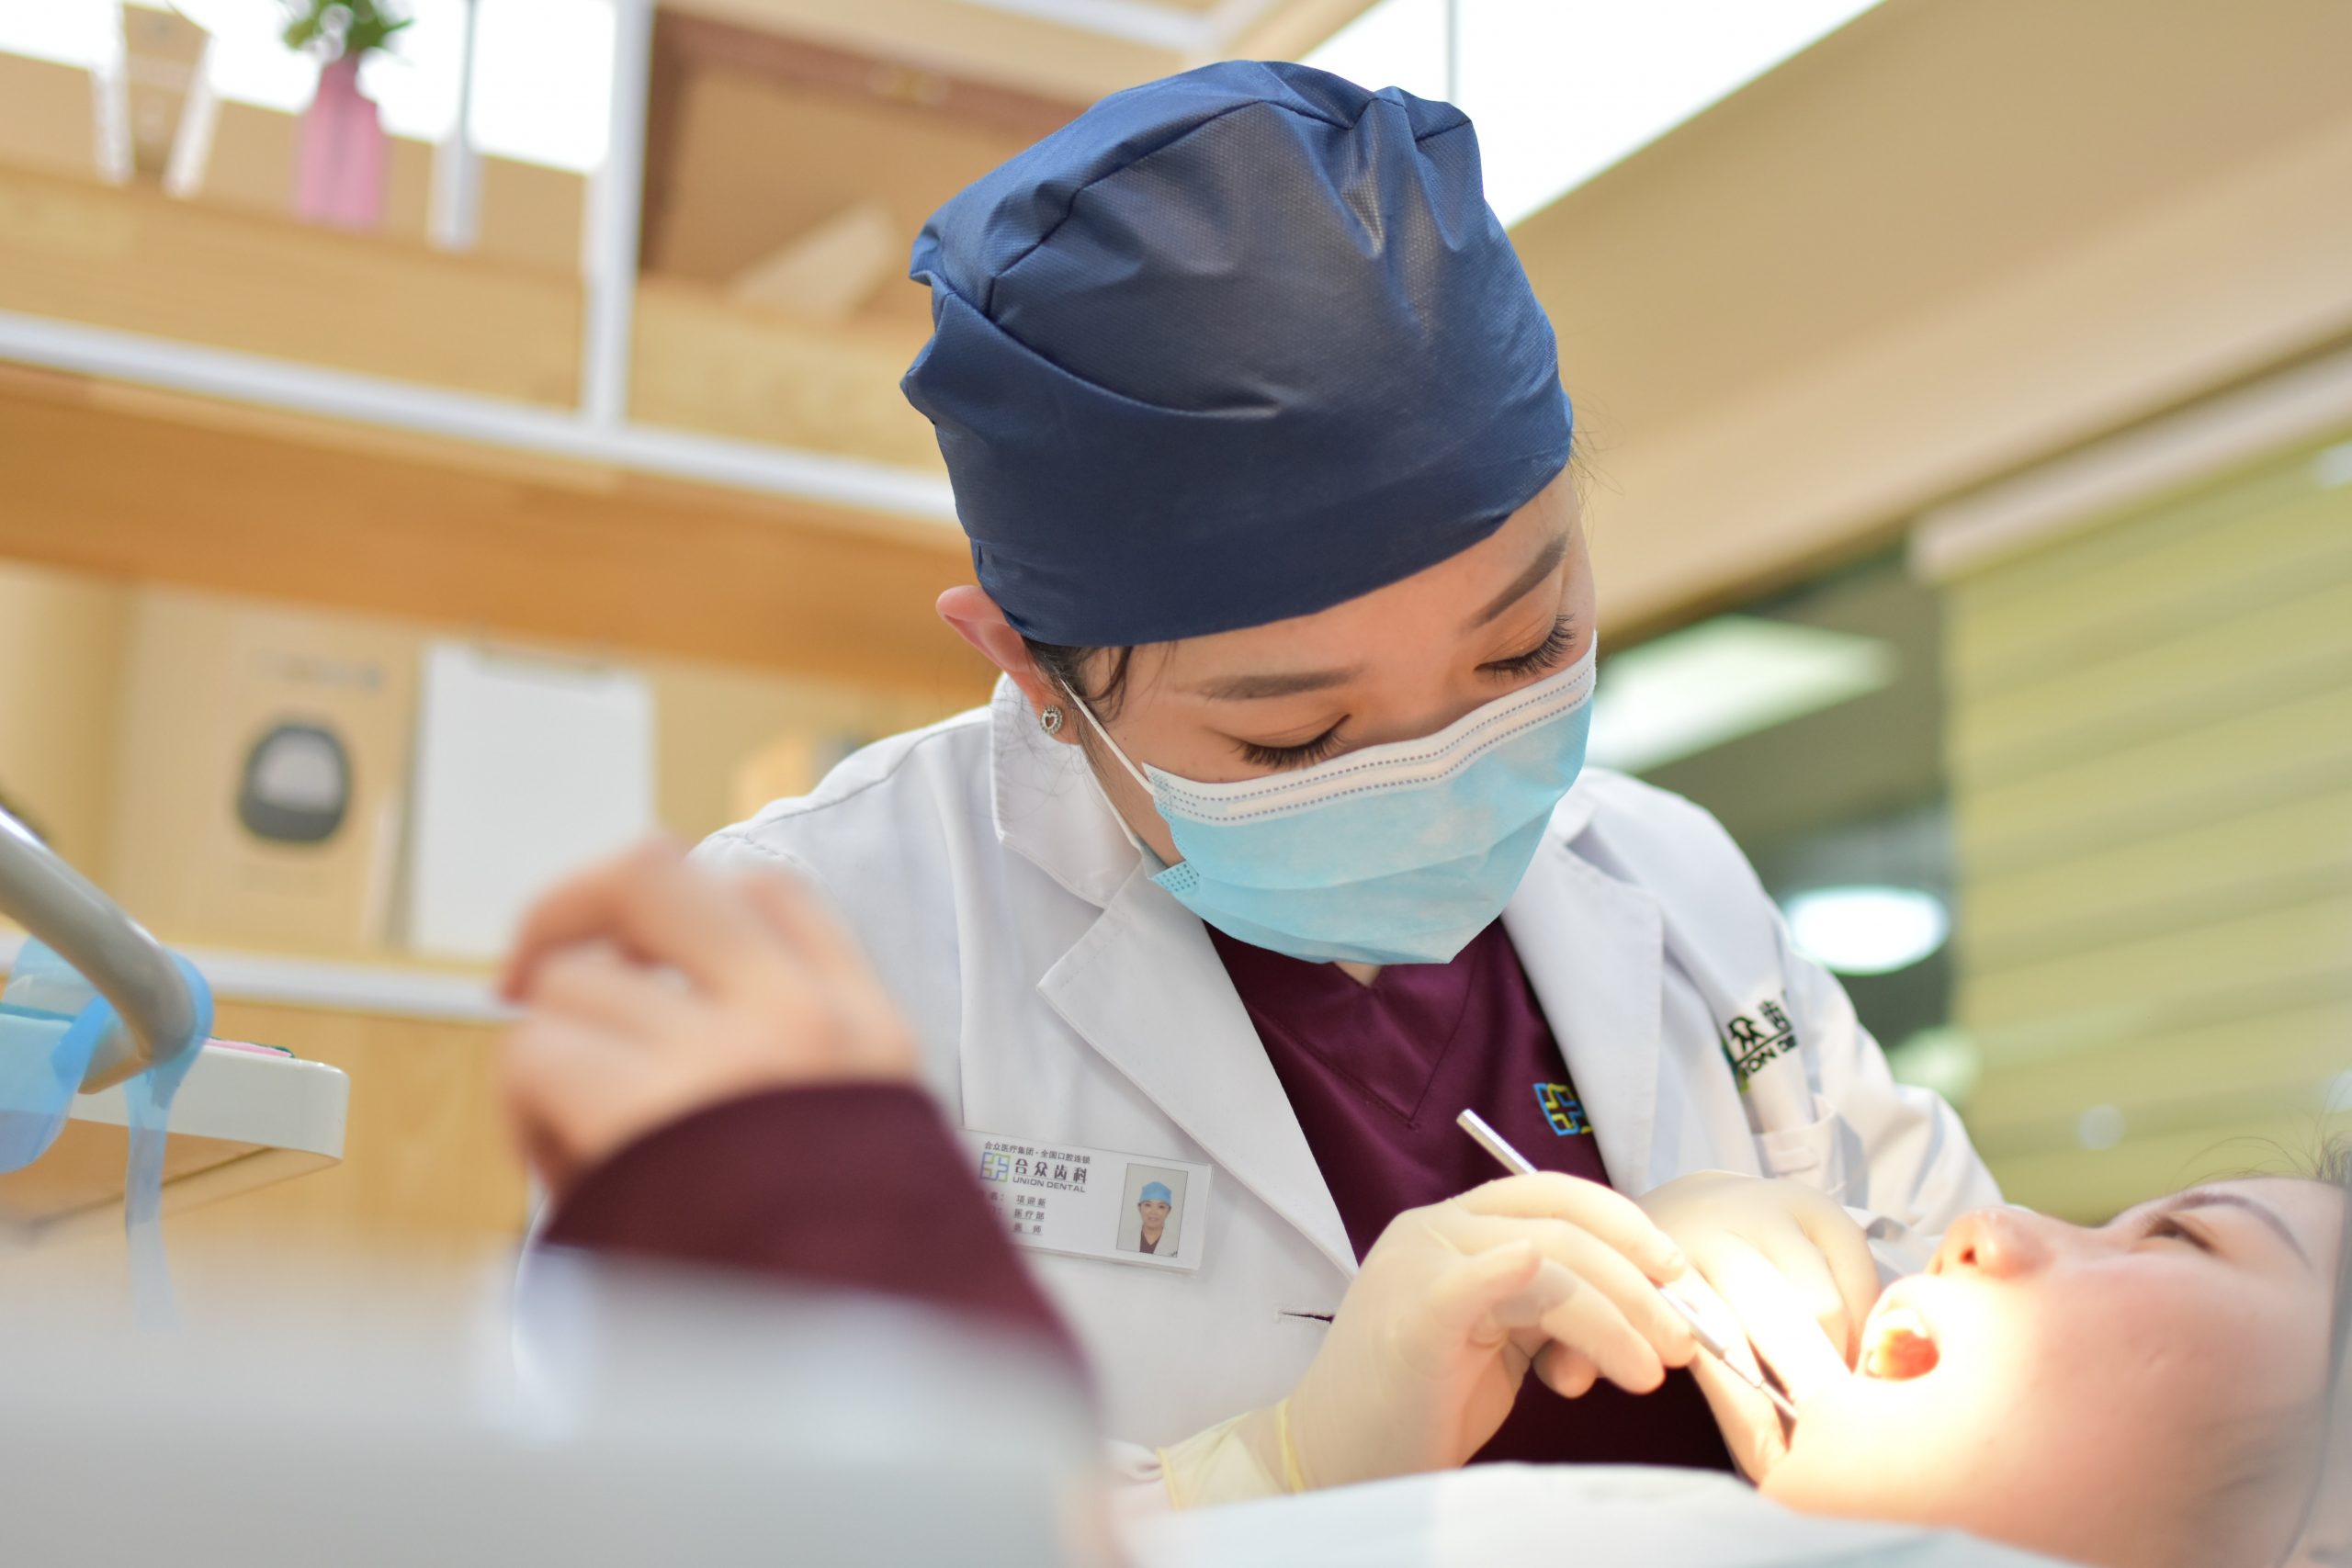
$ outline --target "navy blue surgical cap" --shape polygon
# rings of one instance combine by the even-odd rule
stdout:
[[[1571,430],[1553,332],[1484,193],[1475,130],[1457,108],[1290,63],[1229,61],[1116,94],[959,193],[933,215],[915,244],[910,276],[933,288],[934,333],[902,381],[910,402],[933,422],[980,582],[1022,632],[1046,642],[1092,647],[1172,640],[1310,614],[1407,577],[1484,539],[1566,465]]]

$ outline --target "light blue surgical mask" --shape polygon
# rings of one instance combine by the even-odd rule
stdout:
[[[1537,852],[1546,822],[1581,769],[1589,728],[1595,656],[1590,648],[1572,667],[1477,708],[1435,736],[1355,750],[1309,768],[1228,783],[1198,783],[1131,761],[1083,701],[1072,699],[1122,766],[1149,793],[1182,858],[1152,878],[1201,919],[1240,942],[1302,959],[1385,964],[1448,962],[1500,914]]]

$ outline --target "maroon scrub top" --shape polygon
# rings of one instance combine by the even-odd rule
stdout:
[[[1502,924],[1495,922],[1448,964],[1385,966],[1368,987],[1334,964],[1302,961],[1250,946],[1211,929],[1210,935],[1283,1088],[1360,1260],[1398,1212],[1440,1201],[1505,1173],[1454,1122],[1460,1111],[1472,1108],[1539,1168],[1611,1183],[1562,1055]],[[1678,1371],[1657,1393],[1636,1398],[1604,1383],[1577,1401],[1560,1399],[1531,1374],[1504,1426],[1472,1461],[1655,1464],[1730,1470],[1732,1460],[1693,1378]]]
[[[841,1082],[772,1089],[699,1109],[636,1140],[582,1175],[560,1195],[539,1245],[662,1263],[748,1271],[800,1288],[836,1289],[904,1296],[1035,1339],[1078,1374],[1085,1371],[1077,1343],[1016,1249],[935,1101],[910,1083]]]

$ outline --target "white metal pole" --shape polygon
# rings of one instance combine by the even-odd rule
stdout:
[[[586,305],[582,365],[582,412],[594,426],[615,428],[626,422],[638,259],[654,0],[615,0],[615,41],[609,141],[605,160],[592,188],[585,272]]]
[[[481,160],[471,140],[470,115],[479,28],[480,0],[464,0],[465,20],[456,114],[451,129],[435,148],[433,170],[430,239],[438,247],[453,251],[471,251],[480,238]]]
[[[134,173],[134,154],[128,87],[129,68],[127,35],[120,0],[104,7],[110,17],[112,32],[107,53],[91,68],[96,160],[98,175],[112,184],[127,184]]]
[[[1444,75],[1446,101],[1459,107],[1461,102],[1462,82],[1461,69],[1462,38],[1462,0],[1444,0]]]
[[[205,180],[219,115],[219,100],[210,74],[212,41],[209,37],[191,72],[167,160],[163,188],[175,197],[187,198],[199,195]]]

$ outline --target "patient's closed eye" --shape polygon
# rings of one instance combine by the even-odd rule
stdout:
[[[2143,1240],[2166,1240],[2185,1243],[2201,1252],[2213,1253],[2216,1249],[2211,1238],[2192,1229],[2172,1215],[2161,1214],[2151,1219],[2143,1234]]]
[[[2243,1227],[2221,1229],[2218,1238],[2203,1216],[2216,1213],[2249,1215],[2290,1250],[2307,1269],[2312,1267],[2312,1254],[2284,1218],[2269,1205],[2235,1192],[2209,1190],[2179,1194],[2148,1222],[2142,1237],[2177,1238],[2210,1253],[2230,1252],[2233,1257],[2243,1250],[2239,1239]],[[2185,1223],[2180,1216],[2192,1213],[2199,1217],[2193,1223]]]

